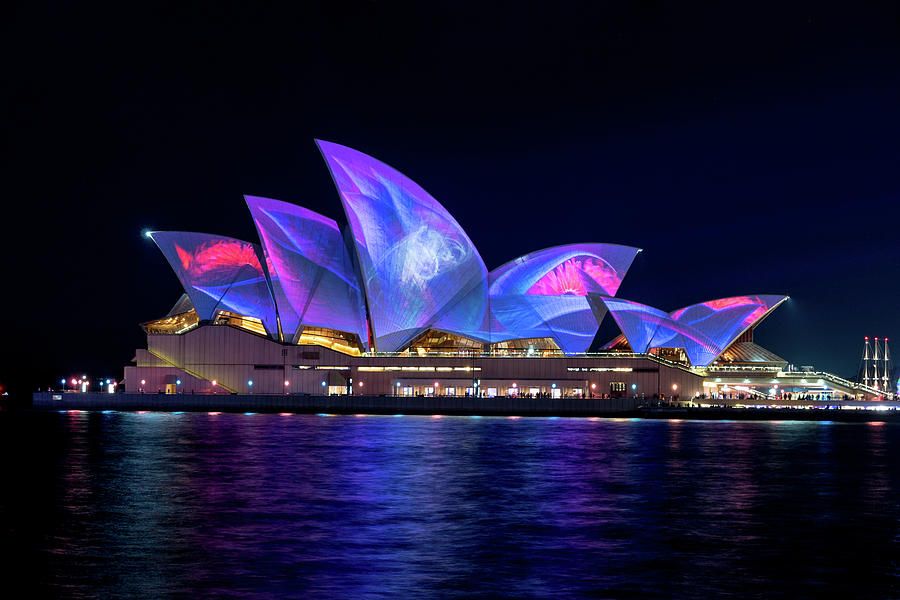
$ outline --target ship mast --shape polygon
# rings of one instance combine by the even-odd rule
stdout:
[[[870,353],[869,340],[868,336],[865,336],[864,351],[862,359],[863,367],[863,384],[868,387],[869,383],[869,368]]]
[[[874,337],[874,352],[873,363],[874,371],[873,382],[873,386],[876,390],[880,390],[879,381],[878,368],[878,364],[880,360],[879,351],[878,337]]]

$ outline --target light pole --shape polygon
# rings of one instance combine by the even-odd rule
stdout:
[[[660,371],[661,369],[661,365],[658,361],[657,366],[657,406],[660,406],[661,402]]]

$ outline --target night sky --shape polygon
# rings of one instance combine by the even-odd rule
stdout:
[[[863,335],[897,336],[900,250],[895,235],[900,194],[900,11],[894,3],[823,7],[815,4],[625,2],[473,5],[429,2],[414,7],[390,2],[298,3],[288,12],[259,2],[90,6],[29,1],[6,9],[0,22],[3,57],[3,318],[0,383],[22,392],[74,374],[116,377],[146,339],[137,324],[164,315],[181,294],[180,284],[143,229],[192,230],[256,240],[242,193],[288,200],[343,221],[339,199],[313,140],[317,137],[351,146],[392,165],[422,185],[454,215],[478,247],[489,269],[530,251],[568,242],[611,242],[643,247],[618,295],[668,310],[721,296],[782,292],[792,297],[757,330],[757,341],[793,362],[851,376],[857,367]]]

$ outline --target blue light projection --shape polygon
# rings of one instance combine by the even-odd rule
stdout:
[[[724,348],[720,348],[704,334],[688,325],[680,323],[661,310],[635,302],[614,298],[603,297],[602,300],[619,326],[634,352],[645,353],[651,348],[668,347],[684,349],[691,363],[696,366],[706,366],[720,354]]]
[[[245,197],[263,246],[221,236],[184,232],[148,232],[174,269],[189,298],[177,305],[187,311],[192,304],[201,320],[212,320],[221,309],[259,319],[272,338],[281,330],[284,342],[296,342],[306,326],[334,329],[358,335],[365,348],[372,338],[378,351],[401,351],[429,327],[488,343],[527,338],[552,338],[567,355],[586,351],[609,309],[635,353],[659,347],[682,347],[693,365],[707,366],[744,332],[756,325],[788,297],[776,295],[740,296],[713,300],[666,313],[658,309],[614,297],[640,249],[612,244],[572,244],[536,251],[509,262],[489,273],[470,239],[449,212],[417,184],[394,169],[365,154],[334,143],[317,141],[337,188],[350,227],[342,228],[332,219],[290,203],[253,196]]]
[[[640,250],[636,248],[611,244],[574,244],[545,249],[517,258],[491,272],[489,290],[491,315],[490,328],[492,342],[529,337],[552,337],[566,354],[582,353],[588,349],[605,314],[603,303],[591,301],[590,294],[615,295],[634,258]]]
[[[746,330],[756,325],[788,297],[777,295],[757,295],[753,296],[742,296],[713,300],[679,309],[668,314],[658,309],[631,301],[605,297],[600,298],[613,316],[626,338],[633,351],[643,353],[652,348],[668,347],[684,349],[693,366],[708,366]]]
[[[421,187],[398,171],[363,153],[334,143],[317,141],[337,188],[348,220],[357,254],[377,350],[392,351],[403,349],[407,343],[429,327],[466,335],[483,330],[487,307],[486,268],[474,245],[453,217]]]
[[[682,308],[670,313],[670,317],[683,324],[687,324],[704,334],[724,350],[746,330],[756,325],[789,297],[783,295],[751,295],[716,299]]]
[[[148,236],[155,242],[173,269],[201,320],[212,320],[221,309],[261,320],[269,336],[274,336],[277,331],[274,303],[259,258],[259,248],[251,243],[223,236],[190,232],[148,232]]]
[[[365,330],[365,310],[362,296],[349,253],[337,224],[334,220],[294,204],[261,197],[244,196],[259,234],[268,267],[285,341],[294,341],[304,326],[324,327],[357,334],[365,346],[367,338]]]

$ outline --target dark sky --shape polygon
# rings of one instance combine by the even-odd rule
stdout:
[[[292,201],[342,221],[339,200],[312,139],[319,137],[351,146],[389,163],[417,181],[449,209],[474,241],[489,268],[536,249],[567,242],[616,242],[643,248],[618,295],[669,310],[715,297],[751,293],[786,293],[792,297],[757,332],[757,340],[791,361],[848,375],[855,371],[863,335],[899,335],[896,227],[900,194],[900,10],[895,3],[823,6],[818,2],[762,4],[654,2],[496,3],[294,3],[288,11],[262,2],[87,5],[30,1],[6,9],[0,21],[4,131],[3,316],[0,383],[24,390],[82,371],[115,378],[145,340],[137,323],[164,315],[182,291],[160,252],[140,235],[144,228],[191,230],[255,239],[243,193]]]

